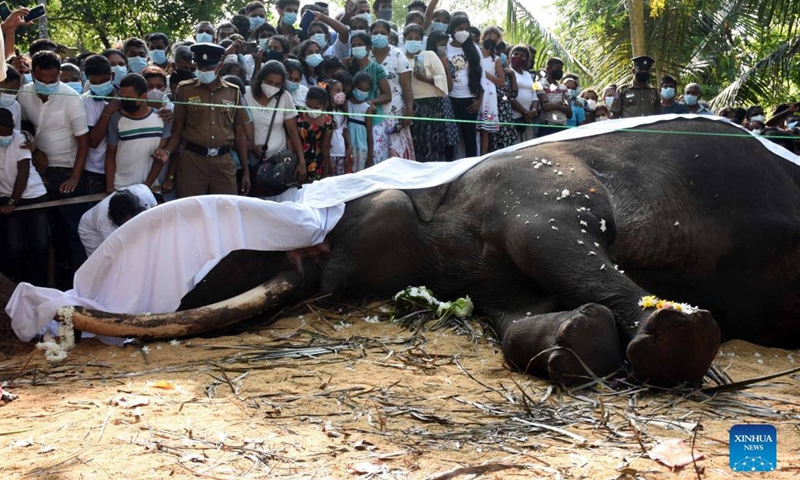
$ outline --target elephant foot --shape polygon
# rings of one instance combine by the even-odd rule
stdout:
[[[524,372],[547,378],[557,383],[574,384],[592,377],[587,368],[596,375],[603,376],[612,373],[622,365],[624,359],[613,314],[605,307],[595,304],[587,304],[572,311],[539,315],[518,320],[506,330],[502,344],[504,353],[509,364]]]
[[[699,382],[703,378],[716,355],[721,342],[720,328],[708,311],[701,310],[690,314],[671,309],[660,309],[653,313],[642,322],[637,333],[627,347],[627,357],[633,368],[633,374],[636,379],[657,386],[673,386],[683,383]]]

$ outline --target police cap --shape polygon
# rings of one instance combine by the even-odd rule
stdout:
[[[209,67],[220,63],[225,52],[224,48],[218,45],[210,43],[198,43],[191,46],[190,48],[194,56],[194,63],[199,67]]]
[[[639,56],[632,59],[634,67],[644,68],[647,69],[651,68],[655,61],[652,57],[645,55]]]

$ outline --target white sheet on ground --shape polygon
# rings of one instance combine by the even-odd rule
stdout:
[[[311,184],[297,191],[295,202],[278,203],[233,196],[200,196],[166,203],[139,215],[112,234],[75,274],[74,289],[64,292],[23,283],[18,286],[6,308],[16,335],[25,342],[34,338],[62,306],[78,305],[115,313],[163,313],[175,311],[181,299],[210,268],[231,251],[243,249],[286,251],[315,245],[322,242],[343,215],[345,202],[382,190],[428,188],[454,180],[485,158],[538,144],[588,137],[681,117],[728,122],[720,117],[685,115],[662,115],[594,123],[510,147],[483,157],[470,158],[450,163],[420,163],[394,158],[355,174],[329,178]],[[766,148],[778,155],[800,166],[798,156],[767,140],[755,136]]]

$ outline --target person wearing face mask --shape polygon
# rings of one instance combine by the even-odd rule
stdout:
[[[481,51],[473,42],[470,32],[470,21],[465,15],[453,15],[449,29],[452,40],[446,45],[448,59],[454,68],[453,85],[449,95],[451,100],[456,118],[465,122],[459,122],[460,135],[465,147],[465,153],[467,157],[477,156],[479,151],[476,137],[477,129],[476,123],[481,106],[484,92],[481,84],[484,78],[484,71],[481,65]]]
[[[749,123],[754,122],[759,122],[764,123],[766,120],[763,108],[759,105],[749,107],[746,111],[747,123],[745,126],[749,126]]]
[[[598,105],[595,110],[594,121],[596,122],[600,122],[604,121],[609,120],[610,111],[606,105]]]
[[[302,84],[302,80],[303,66],[297,59],[288,59],[283,62],[286,72],[286,77],[285,88],[292,98],[294,104],[297,109],[304,109],[306,105],[306,96],[309,88]]]
[[[713,115],[713,113],[706,107],[700,103],[700,99],[702,96],[702,90],[700,85],[696,83],[690,83],[685,88],[683,99],[684,103],[687,108],[687,113],[702,115]]]
[[[580,126],[586,123],[586,118],[583,100],[579,96],[579,81],[578,77],[571,73],[570,76],[564,79],[563,83],[567,88],[567,95],[569,98],[569,103],[572,110],[572,116],[567,121],[567,126],[573,127]]]
[[[195,35],[194,35],[196,43],[213,43],[215,39],[214,34],[214,29],[210,22],[204,21],[200,21],[195,27]]]
[[[172,129],[172,118],[174,110],[174,105],[170,100],[166,93],[168,82],[168,78],[163,70],[155,66],[149,66],[141,74],[145,79],[147,83],[147,106],[156,110],[164,123],[164,138],[170,137]],[[169,166],[169,158],[157,177],[156,185],[163,185],[168,176]],[[170,200],[175,198],[164,198]],[[166,111],[170,115],[165,115]]]
[[[112,81],[112,74],[111,65],[108,59],[101,55],[94,55],[87,58],[84,63],[84,71],[88,80],[88,87],[82,98],[86,113],[87,123],[89,130],[89,139],[90,147],[85,165],[86,193],[91,194],[106,192],[105,161],[107,149],[106,137],[110,116],[121,108],[118,100],[109,98],[117,96],[117,91]]]
[[[61,61],[55,53],[48,51],[36,53],[32,59],[34,83],[22,87],[18,97],[24,120],[30,121],[36,129],[36,151],[33,156],[35,167],[44,173],[50,199],[59,200],[83,195],[85,183],[83,172],[89,148],[89,139],[86,113],[81,96],[68,86],[59,81]],[[54,220],[62,223],[63,229],[54,233],[54,237],[67,238],[70,259],[60,258],[56,260],[69,265],[72,273],[85,261],[85,253],[77,234],[77,226],[81,216],[86,209],[86,204],[63,205],[53,210]]]
[[[326,45],[324,52],[324,56],[332,56],[342,60],[350,55],[349,39],[350,31],[343,23],[334,19],[323,13],[318,12],[315,16],[315,19],[310,28],[309,32],[317,25],[323,26],[327,29],[329,27],[336,32],[336,41],[329,42],[333,45]],[[364,21],[364,31],[368,27]],[[328,34],[326,39],[330,40],[330,35]],[[320,31],[315,34],[319,35]],[[318,36],[317,40],[321,40]]]
[[[303,67],[303,74],[302,83],[309,88],[316,85],[318,81],[324,80],[321,77],[321,70],[320,66],[323,60],[321,50],[316,42],[312,40],[305,40],[300,44],[299,51],[299,59]]]
[[[15,121],[11,112],[4,108],[0,108],[0,239],[5,247],[0,252],[0,270],[16,282],[27,282],[40,286],[46,286],[48,255],[48,222],[46,209],[15,212],[16,207],[41,203],[47,201],[47,192],[43,182],[36,169],[31,166],[31,151],[23,146],[27,141],[26,136],[14,127]]]
[[[412,67],[411,91],[413,95],[414,109],[419,119],[411,124],[411,132],[416,160],[421,162],[446,161],[445,126],[442,115],[441,99],[448,95],[449,90],[447,73],[441,59],[435,52],[423,49],[423,30],[421,26],[415,24],[407,25],[404,31],[405,45],[405,55]]]
[[[354,78],[354,88],[350,95],[359,103],[359,113],[363,113],[365,109],[371,106],[377,116],[370,119],[372,135],[374,143],[372,151],[372,163],[377,164],[389,158],[388,148],[389,144],[387,130],[383,123],[384,119],[383,114],[385,106],[392,101],[392,94],[387,74],[381,65],[370,58],[369,54],[372,47],[371,36],[364,32],[351,33],[352,58],[350,72]],[[365,91],[356,80],[362,72],[369,75],[371,79],[369,91]]]
[[[396,47],[389,45],[390,24],[384,20],[376,20],[371,26],[371,42],[372,48],[368,57],[382,67],[387,76],[392,98],[388,105],[383,108],[383,113],[387,116],[382,123],[389,137],[389,157],[399,157],[415,161],[414,145],[409,127],[412,123],[409,118],[397,118],[399,117],[414,117],[414,98],[411,85],[412,77],[412,71],[411,64],[406,56]]]
[[[112,81],[115,87],[118,87],[122,78],[128,74],[127,59],[122,51],[115,49],[107,49],[101,54],[108,59],[111,65],[112,75]]]
[[[633,80],[631,84],[624,85],[618,89],[615,99],[610,109],[613,118],[625,118],[661,114],[661,98],[658,91],[649,84],[651,68],[655,60],[645,55],[632,59],[633,66],[632,70]]]
[[[594,112],[598,104],[598,97],[596,91],[592,89],[589,89],[581,91],[580,96],[584,104],[584,108],[586,119],[586,123],[590,123],[594,122]]]
[[[5,72],[5,80],[0,81],[0,108],[5,108],[11,112],[15,123],[14,128],[21,131],[21,124],[22,116],[20,104],[17,100],[18,92],[22,85],[22,78],[19,72],[13,66],[8,65]]]
[[[331,107],[335,128],[332,135],[330,156],[332,167],[331,175],[341,175],[353,172],[353,152],[350,142],[348,129],[347,102],[347,94],[343,82],[334,78],[330,78],[326,83],[326,89],[331,99]],[[352,76],[344,70],[336,74],[337,77],[342,78],[346,80],[348,89],[352,88]]]
[[[689,113],[688,107],[676,100],[677,83],[674,78],[668,75],[662,77],[660,85],[661,107],[661,114],[684,114]]]
[[[169,53],[170,42],[168,37],[164,33],[156,32],[145,35],[146,46],[149,53],[151,64],[160,68],[165,71],[168,76],[171,72],[170,68]]]
[[[372,6],[373,16],[374,20],[383,20],[387,22],[391,21],[393,13],[392,8],[392,0],[373,0]]]
[[[60,81],[66,84],[79,94],[83,94],[83,84],[81,81],[81,74],[80,70],[76,65],[69,63],[62,63],[61,70]]]
[[[304,157],[307,167],[307,177],[310,181],[317,180],[333,175],[334,171],[331,156],[331,141],[336,126],[332,115],[329,115],[331,98],[326,90],[318,86],[311,86],[306,97],[307,109],[298,113],[297,126],[303,146]]]
[[[245,14],[247,17],[249,22],[250,32],[254,32],[262,25],[266,23],[266,9],[263,3],[256,1],[251,1],[245,7]]]
[[[539,125],[538,132],[539,137],[562,131],[573,114],[567,89],[560,81],[563,77],[563,61],[558,58],[551,58],[546,62],[545,77],[538,82],[541,89],[538,96],[542,111],[543,125]]]
[[[276,27],[277,33],[288,38],[293,45],[297,45],[302,41],[307,39],[307,34],[298,28],[295,28],[295,24],[299,21],[299,17],[298,13],[300,8],[299,0],[278,0],[276,7],[279,17],[279,21]]]
[[[221,80],[218,75],[225,50],[221,46],[205,43],[193,45],[191,49],[198,71],[197,80],[181,82],[175,95],[175,109],[172,124],[172,134],[165,148],[157,150],[155,156],[160,162],[166,162],[178,146],[183,142],[183,150],[175,165],[176,178],[172,178],[172,166],[168,178],[170,182],[177,180],[177,194],[178,198],[208,194],[248,194],[250,187],[249,170],[243,169],[241,192],[237,192],[236,165],[230,153],[233,144],[240,159],[247,158],[248,145],[246,124],[251,121],[246,109],[231,107],[242,104],[240,92],[237,87]]]
[[[275,35],[259,41],[259,51],[255,57],[255,71],[258,72],[267,61],[274,60],[282,63],[290,51],[290,43],[288,39],[281,35]]]
[[[164,123],[159,117],[157,111],[147,105],[147,82],[141,74],[131,73],[120,82],[120,110],[112,114],[109,123],[107,135],[107,150],[105,162],[106,188],[107,193],[137,184],[143,184],[152,189],[165,162],[154,159],[154,153],[165,145],[168,134],[164,128]]]

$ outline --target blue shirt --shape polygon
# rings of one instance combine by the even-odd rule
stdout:
[[[567,126],[576,127],[580,123],[584,123],[586,120],[585,110],[582,106],[577,104],[573,101],[571,104],[572,113],[572,117],[567,120]]]
[[[664,106],[662,103],[661,110],[661,114],[686,114],[690,113],[687,106],[685,104],[674,102],[669,106]]]

